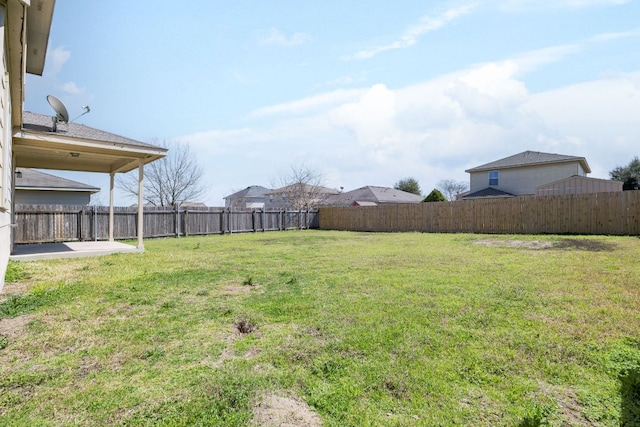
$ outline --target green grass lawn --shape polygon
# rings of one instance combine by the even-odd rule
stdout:
[[[242,426],[255,424],[255,409],[266,396],[285,396],[314,410],[325,426],[437,426],[638,425],[640,418],[640,241],[637,237],[559,236],[498,236],[455,234],[392,234],[304,231],[146,240],[146,253],[10,264],[0,314],[0,425],[203,425]]]

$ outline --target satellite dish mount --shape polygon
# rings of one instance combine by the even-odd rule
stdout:
[[[57,123],[69,123],[69,115],[67,110],[64,104],[59,99],[52,95],[48,95],[47,100],[56,113],[56,115],[52,117],[53,125],[53,132],[57,132]]]

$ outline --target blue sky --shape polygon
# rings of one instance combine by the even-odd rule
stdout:
[[[45,95],[53,94],[64,101],[72,118],[82,113],[82,105],[89,105],[92,111],[77,122],[145,142],[164,140],[188,143],[204,170],[207,193],[201,200],[212,206],[223,205],[223,197],[250,185],[273,186],[288,167],[302,163],[323,174],[326,186],[350,190],[367,185],[392,186],[401,179],[413,176],[427,194],[441,179],[469,180],[463,170],[526,150],[585,156],[596,178],[608,178],[608,171],[640,154],[640,2],[636,0],[560,0],[344,2],[254,1],[224,2],[215,0],[165,1],[56,1],[44,75],[27,77],[25,110],[46,114],[51,112]],[[57,173],[103,188],[97,200],[108,203],[108,177],[94,174]],[[116,193],[117,205],[133,202]]]

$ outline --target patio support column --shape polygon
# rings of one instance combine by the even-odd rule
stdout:
[[[144,168],[144,163],[143,159],[139,159],[139,163],[138,192],[138,228],[137,226],[138,239],[137,248],[142,250],[144,249],[143,240],[143,215],[144,211],[143,202],[143,190]]]
[[[109,234],[108,239],[110,242],[114,241],[114,183],[115,173],[110,171],[110,187],[109,218],[109,225],[108,232]]]

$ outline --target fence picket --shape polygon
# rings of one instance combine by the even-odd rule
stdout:
[[[178,209],[170,207],[144,207],[144,238],[232,233],[241,232],[272,231],[293,228],[318,228],[318,211],[269,211],[265,210],[237,211],[221,208]],[[100,206],[90,208],[79,206],[49,205],[16,205],[15,216],[14,243],[18,244],[92,240],[108,240],[109,208]],[[137,237],[137,207],[115,207],[114,212],[114,239],[131,239]]]
[[[318,217],[321,229],[388,232],[401,231],[436,232],[460,232],[526,234],[589,234],[640,235],[640,190],[619,192],[548,196],[524,196],[508,198],[471,199],[451,202],[428,203],[399,205],[393,204],[371,207],[334,207],[320,208]]]

